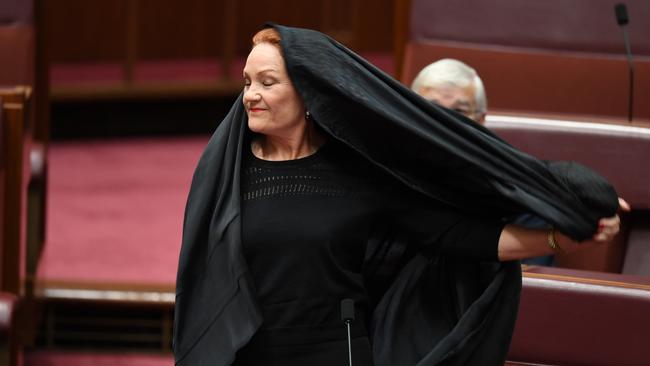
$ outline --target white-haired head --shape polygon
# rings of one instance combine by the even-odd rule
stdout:
[[[413,82],[411,88],[414,91],[424,96],[427,91],[455,88],[467,90],[468,86],[473,92],[474,103],[475,105],[474,118],[481,123],[487,110],[487,100],[482,80],[474,69],[459,60],[445,58],[430,64],[421,70]],[[439,103],[448,108],[444,103]]]

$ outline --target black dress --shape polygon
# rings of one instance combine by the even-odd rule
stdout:
[[[497,244],[502,225],[499,220],[475,219],[458,213],[402,188],[400,183],[382,173],[340,143],[331,140],[311,156],[289,161],[267,161],[256,158],[248,147],[245,152],[242,174],[242,240],[244,253],[256,290],[264,321],[260,329],[246,346],[238,352],[234,365],[325,365],[342,364],[348,360],[347,331],[340,317],[340,301],[345,298],[354,299],[356,316],[352,331],[353,365],[372,366],[372,350],[367,331],[367,318],[372,313],[363,275],[363,265],[368,241],[376,232],[390,230],[402,232],[413,245],[427,249],[429,253],[453,254],[452,250],[484,260],[496,260]],[[457,242],[468,243],[488,242],[491,246],[458,247]]]

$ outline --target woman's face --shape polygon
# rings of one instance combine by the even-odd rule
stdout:
[[[255,46],[251,51],[247,59],[243,72],[245,82],[243,102],[248,115],[248,126],[253,131],[267,135],[282,136],[290,136],[293,130],[305,124],[305,108],[292,83],[286,70],[283,58],[278,48],[268,43],[262,43]]]

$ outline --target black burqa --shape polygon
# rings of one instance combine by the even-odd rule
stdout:
[[[413,189],[466,212],[494,218],[525,212],[534,213],[575,239],[585,240],[596,231],[598,218],[614,215],[618,206],[616,193],[604,179],[584,167],[570,163],[545,163],[518,151],[482,127],[448,111],[432,105],[340,44],[319,32],[273,25],[281,33],[283,54],[290,77],[314,119],[326,133],[348,145],[360,154]],[[263,321],[241,248],[240,171],[244,137],[248,133],[246,113],[239,97],[207,145],[194,174],[186,208],[177,282],[173,345],[177,365],[230,365],[237,350],[245,345]],[[521,282],[519,262],[481,263],[470,260],[415,255],[401,270],[375,307],[371,323],[371,334],[376,365],[503,365],[516,319]],[[367,262],[378,262],[392,249],[389,241],[373,245]],[[368,268],[381,268],[381,264],[369,263]]]

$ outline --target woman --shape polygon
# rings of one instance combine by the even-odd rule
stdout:
[[[607,241],[618,232],[617,195],[604,180],[582,167],[560,163],[547,164],[520,153],[480,127],[427,103],[334,41],[317,32],[278,26],[257,33],[244,70],[245,88],[240,104],[235,104],[207,146],[195,173],[187,206],[177,285],[174,345],[178,365],[326,365],[347,362],[346,333],[338,313],[338,302],[349,297],[357,304],[357,317],[352,328],[354,365],[503,364],[516,315],[520,281],[519,265],[514,259],[576,249],[579,243],[558,231],[531,230],[503,224],[502,217],[531,210],[577,240]],[[388,272],[390,286],[373,299],[376,281]],[[398,275],[384,270],[386,263],[399,263]]]

